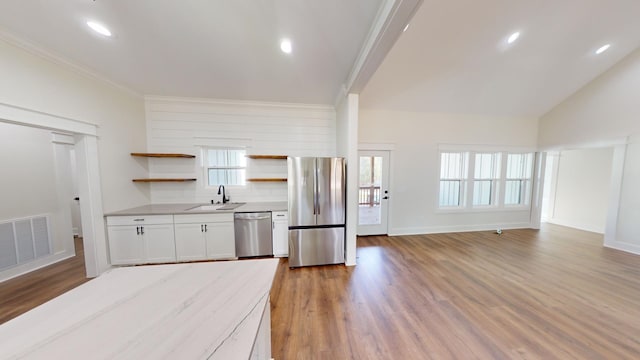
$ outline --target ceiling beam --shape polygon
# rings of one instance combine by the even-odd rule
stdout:
[[[360,93],[382,62],[424,0],[386,0],[382,3],[365,41],[346,81],[342,88],[341,92],[335,102],[339,103],[344,96],[349,93]]]

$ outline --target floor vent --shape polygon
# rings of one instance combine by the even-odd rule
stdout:
[[[23,264],[51,254],[51,243],[48,216],[39,216],[35,217],[19,219],[6,222],[0,222],[0,271],[14,266]]]

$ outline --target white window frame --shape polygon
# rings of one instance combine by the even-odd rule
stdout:
[[[468,151],[439,151],[438,156],[438,177],[437,208],[442,210],[453,211],[460,211],[467,207],[469,192],[469,179],[470,155]],[[462,176],[458,178],[442,178],[442,154],[445,153],[452,154],[456,153],[462,155],[462,160],[460,172]],[[460,182],[458,198],[460,203],[456,206],[441,206],[440,201],[441,185],[442,181],[458,181]]]
[[[245,151],[245,157],[246,155],[246,148],[242,147],[226,147],[220,146],[216,147],[212,146],[201,147],[202,166],[203,172],[204,187],[207,189],[217,189],[220,185],[224,185],[226,189],[227,188],[245,188],[247,184],[246,178],[247,176],[247,165],[243,166],[221,166],[213,167],[209,166],[209,160],[208,156],[209,150],[240,150]],[[209,169],[245,169],[245,184],[218,184],[210,185],[209,178]]]
[[[533,187],[534,168],[536,160],[536,156],[535,152],[506,152],[503,161],[503,184],[501,205],[505,208],[510,210],[515,209],[525,209],[530,207]],[[508,159],[509,155],[530,155],[531,157],[529,173],[529,177],[508,178],[507,173]],[[524,200],[518,204],[505,204],[506,199],[507,181],[519,181],[517,180],[526,182],[526,186],[521,186],[520,191],[520,198]]]
[[[475,151],[470,153],[469,173],[470,177],[469,202],[469,206],[475,209],[487,209],[499,207],[500,201],[501,180],[503,179],[502,168],[502,160],[504,153],[497,151]],[[476,166],[476,156],[487,154],[492,156],[491,162],[492,160],[493,173],[491,177],[485,178],[476,178],[475,174]],[[478,205],[474,204],[475,190],[475,183],[481,181],[490,181],[490,203],[487,205]]]
[[[535,150],[524,149],[517,151],[500,149],[497,147],[481,147],[477,148],[467,147],[456,147],[447,146],[438,148],[437,189],[435,203],[437,213],[473,212],[494,211],[502,211],[525,210],[530,208],[532,196],[534,175],[534,169],[537,156]],[[460,206],[440,206],[440,196],[442,165],[442,153],[466,153],[467,159],[466,178],[460,178],[465,187],[461,191]],[[475,162],[476,154],[488,154],[486,153],[499,154],[494,157],[495,162],[494,166],[499,166],[499,172],[494,173],[494,177],[492,180],[492,205],[473,205],[475,177]],[[507,171],[508,157],[513,154],[531,154],[531,160],[529,172],[530,177],[507,179]],[[505,205],[506,186],[507,180],[522,180],[526,182],[526,186],[521,187],[521,195],[524,200],[521,204],[515,204]]]

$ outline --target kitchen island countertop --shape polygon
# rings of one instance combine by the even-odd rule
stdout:
[[[269,293],[278,263],[277,259],[145,266],[116,268],[0,326],[0,358],[97,359],[112,359],[174,358],[185,359],[249,359],[259,327],[271,324],[261,325],[264,313],[269,311]],[[271,357],[269,351],[262,356]]]
[[[232,210],[189,210],[201,205],[211,205],[206,203],[190,203],[168,204],[150,204],[123,210],[103,214],[106,216],[121,216],[144,215],[169,215],[184,214],[223,213],[248,212],[273,211],[287,211],[288,205],[285,200],[280,202],[247,202]]]

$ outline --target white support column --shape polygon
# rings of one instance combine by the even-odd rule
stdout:
[[[82,217],[83,239],[87,277],[97,277],[105,271],[110,268],[107,255],[108,254],[106,240],[104,220],[103,215],[99,168],[97,160],[98,158],[97,137],[89,135],[75,135],[75,144],[78,178],[78,187]]]
[[[531,201],[530,226],[533,229],[540,229],[542,208],[544,184],[546,164],[546,152],[536,152],[533,179],[533,185]]]
[[[359,160],[358,155],[358,126],[359,96],[356,94],[348,94],[346,99],[347,103],[347,127],[348,131],[347,138],[347,152],[346,156],[348,169],[347,172],[347,209],[345,261],[347,266],[352,266],[356,265],[356,257],[358,210],[358,167]]]
[[[609,199],[604,237],[604,246],[618,248],[614,245],[617,241],[617,234],[618,218],[620,202],[620,198],[622,190],[622,183],[624,175],[624,172],[627,144],[619,144],[614,147],[611,176],[611,181]]]

